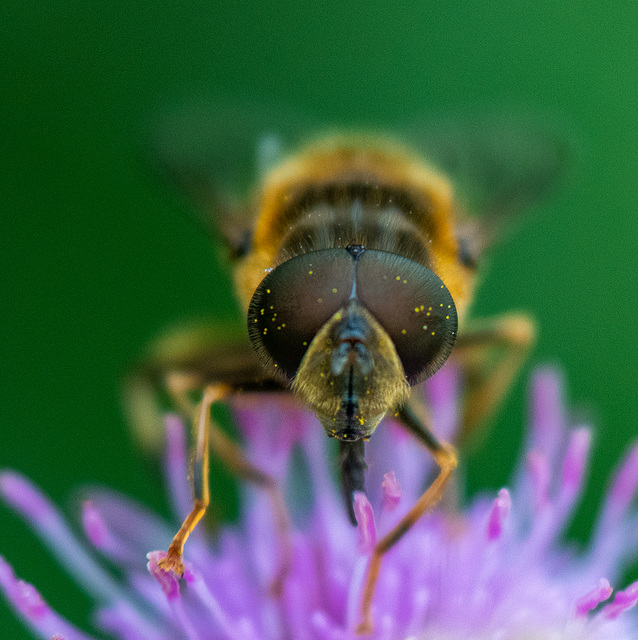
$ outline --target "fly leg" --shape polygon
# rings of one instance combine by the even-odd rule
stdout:
[[[242,479],[252,483],[266,490],[271,500],[277,530],[281,544],[279,566],[270,588],[274,594],[280,594],[284,579],[289,572],[292,558],[291,523],[282,492],[275,478],[266,473],[251,463],[246,457],[242,447],[226,435],[211,417],[211,408],[213,404],[229,398],[236,391],[228,385],[219,383],[206,386],[201,401],[191,412],[194,417],[195,444],[192,466],[192,478],[194,494],[193,508],[184,521],[170,545],[166,556],[160,565],[164,570],[170,570],[181,576],[184,570],[182,559],[184,545],[188,537],[204,514],[209,503],[209,448],[213,451],[232,472]],[[177,374],[168,377],[167,385],[176,405],[183,409],[189,406],[190,377]]]
[[[503,316],[471,322],[467,328],[457,339],[452,357],[460,366],[465,373],[467,389],[463,407],[462,423],[462,436],[472,434],[493,417],[519,371],[526,360],[535,338],[535,325],[532,319],[522,314],[509,314]]]
[[[209,436],[211,429],[210,411],[213,403],[227,398],[231,391],[229,387],[219,384],[206,387],[203,397],[193,413],[194,417],[195,444],[192,465],[192,477],[194,500],[192,509],[183,522],[179,530],[173,539],[168,549],[166,557],[160,561],[160,567],[166,571],[171,571],[181,577],[185,571],[182,559],[185,542],[205,513],[210,501],[209,482]],[[173,391],[180,399],[180,405],[186,402],[186,390],[178,389],[175,381]]]
[[[363,587],[360,612],[360,621],[355,632],[359,634],[368,634],[372,632],[373,626],[371,607],[375,587],[378,577],[382,559],[385,553],[396,544],[421,516],[436,505],[440,500],[446,485],[457,464],[456,452],[452,446],[437,439],[432,432],[407,404],[397,412],[397,418],[401,425],[416,437],[432,454],[440,469],[438,474],[431,484],[415,504],[390,532],[377,542],[371,556]]]

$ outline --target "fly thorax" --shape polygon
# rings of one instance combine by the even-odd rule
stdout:
[[[294,389],[315,411],[328,435],[343,440],[356,440],[369,437],[384,416],[407,400],[410,388],[392,340],[380,324],[357,299],[353,298],[327,321],[316,335],[303,358],[293,385]]]

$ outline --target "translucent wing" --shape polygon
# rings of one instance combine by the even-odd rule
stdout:
[[[157,117],[147,142],[147,155],[152,166],[159,175],[178,188],[193,204],[199,222],[217,239],[221,235],[227,240],[232,253],[239,255],[244,252],[249,238],[252,216],[248,208],[252,192],[262,176],[312,130],[304,119],[280,107],[207,100],[181,102],[168,107]]]
[[[406,142],[419,151],[436,167],[452,179],[467,219],[461,223],[460,234],[465,232],[472,237],[470,251],[476,256],[485,247],[501,236],[513,219],[528,207],[544,198],[556,187],[566,170],[569,157],[569,147],[565,135],[549,121],[522,117],[486,117],[470,119],[459,118],[421,122],[406,129],[404,135]]]

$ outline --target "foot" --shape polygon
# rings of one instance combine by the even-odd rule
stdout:
[[[177,577],[182,577],[185,570],[181,552],[173,550],[169,547],[166,557],[158,562],[159,567],[165,572],[173,572]]]

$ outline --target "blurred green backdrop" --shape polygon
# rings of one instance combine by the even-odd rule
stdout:
[[[477,0],[468,2],[406,3],[324,1],[146,3],[136,0],[31,2],[3,1],[0,13],[1,122],[2,279],[0,308],[2,433],[0,464],[22,470],[64,507],[74,487],[84,483],[103,483],[122,490],[165,512],[161,487],[132,445],[117,397],[121,374],[153,335],[175,320],[204,315],[233,316],[229,285],[206,238],[186,218],[186,207],[155,182],[141,162],[137,147],[156,107],[175,97],[218,94],[242,100],[245,96],[295,106],[331,120],[372,120],[392,126],[426,112],[537,109],[565,122],[579,157],[563,191],[536,211],[518,234],[496,250],[475,309],[485,315],[511,309],[528,309],[538,318],[541,333],[532,361],[556,361],[564,366],[573,403],[595,417],[597,432],[589,492],[579,512],[573,535],[586,536],[609,471],[637,430],[638,396],[635,391],[638,342],[633,333],[638,313],[635,260],[638,237],[638,125],[638,3]],[[89,604],[21,522],[0,505],[0,549],[21,576],[36,584],[54,608],[85,624]],[[486,445],[467,461],[473,489],[505,484],[517,452],[525,406],[524,380],[519,382]],[[28,637],[4,604],[0,602],[0,626],[4,638]]]

